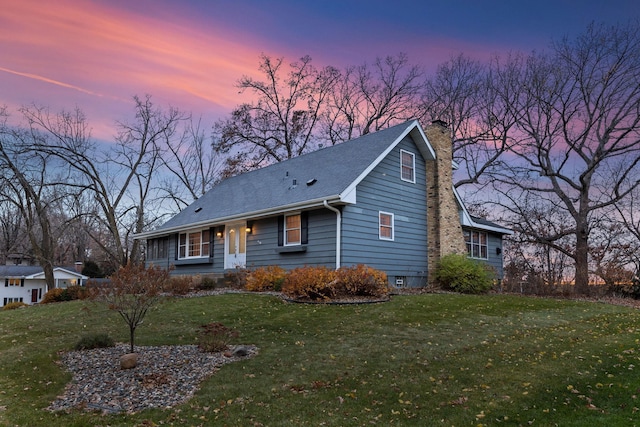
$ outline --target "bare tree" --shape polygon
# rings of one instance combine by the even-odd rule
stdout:
[[[607,215],[593,228],[590,245],[590,259],[593,273],[610,288],[617,285],[631,285],[638,264],[640,244],[618,219],[612,220]]]
[[[442,120],[448,123],[453,143],[453,158],[461,167],[456,173],[457,181],[453,184],[457,187],[470,184],[483,186],[486,180],[482,180],[492,168],[500,167],[500,162],[510,145],[514,143],[513,131],[516,121],[514,104],[518,97],[519,69],[518,65],[520,58],[516,55],[511,56],[504,66],[498,58],[494,58],[488,66],[463,55],[459,55],[438,66],[434,76],[427,80],[421,103],[420,119],[424,121]]]
[[[634,266],[636,280],[640,281],[640,186],[636,186],[633,191],[628,194],[621,202],[615,205],[616,214],[613,220],[614,224],[621,226],[625,231],[626,241],[628,249],[626,261]],[[640,172],[631,179],[638,179]]]
[[[25,255],[28,249],[27,240],[27,234],[24,226],[24,222],[19,210],[15,206],[6,195],[1,194],[5,192],[0,192],[0,263],[5,264],[10,254]]]
[[[162,190],[166,193],[166,197],[174,203],[177,209],[182,209],[201,196],[221,179],[224,163],[219,155],[215,151],[210,140],[206,138],[199,119],[196,123],[191,119],[186,121],[180,138],[166,139],[162,148],[162,164],[169,174],[163,181],[161,185]]]
[[[407,54],[401,53],[399,55],[376,59],[371,65],[365,63],[359,66],[350,66],[342,73],[340,78],[332,87],[327,107],[323,115],[322,133],[318,136],[329,141],[332,145],[358,137],[416,117],[418,110],[418,102],[424,86],[424,71],[417,65],[410,64]]]
[[[49,289],[53,289],[55,285],[53,269],[56,245],[56,240],[52,223],[52,205],[58,198],[63,197],[64,177],[60,178],[61,173],[59,166],[51,156],[30,150],[32,145],[46,143],[46,137],[32,128],[21,128],[9,126],[7,120],[9,116],[7,111],[4,107],[0,112],[0,191],[2,199],[12,205],[24,222],[31,249],[43,269],[46,283]]]
[[[83,112],[76,108],[73,112],[50,113],[45,107],[23,108],[21,111],[32,127],[48,135],[48,140],[32,144],[31,148],[34,152],[57,158],[75,173],[75,180],[67,183],[90,195],[95,206],[86,213],[94,218],[93,229],[106,230],[107,234],[91,233],[96,243],[108,254],[115,266],[125,265],[131,260],[137,261],[140,257],[139,242],[132,240],[132,235],[140,232],[154,220],[155,208],[147,212],[147,205],[152,202],[153,179],[160,164],[159,158],[161,145],[174,136],[177,125],[185,117],[179,110],[170,108],[167,112],[153,106],[150,95],[142,99],[135,97],[135,119],[130,123],[118,122],[119,131],[114,145],[103,151],[91,138],[87,122]]]
[[[532,54],[527,60],[519,81],[520,93],[513,106],[517,112],[517,132],[521,136],[517,144],[511,144],[509,163],[496,175],[503,193],[517,189],[523,193],[545,199],[553,206],[566,212],[569,219],[557,232],[541,235],[537,229],[525,228],[521,230],[533,239],[542,241],[572,258],[575,266],[575,284],[577,292],[588,293],[590,239],[595,221],[603,211],[619,202],[640,185],[638,181],[626,179],[638,168],[640,160],[640,30],[637,25],[610,28],[603,26],[590,25],[586,32],[575,40],[564,39],[554,44],[551,54]],[[569,235],[575,244],[568,248],[557,242],[564,242]]]
[[[129,264],[121,268],[110,276],[110,284],[106,286],[99,286],[92,289],[92,298],[106,303],[109,309],[116,311],[128,325],[130,338],[130,352],[134,353],[134,341],[136,329],[143,321],[149,310],[158,303],[161,297],[161,293],[169,280],[170,275],[169,270],[151,266],[147,268],[141,265]]]
[[[121,189],[113,200],[114,207],[125,203],[126,198],[133,200],[134,204],[124,211],[120,218],[125,218],[127,213],[131,214],[131,221],[123,227],[124,235],[115,242],[122,242],[124,247],[118,250],[124,265],[129,261],[140,262],[142,255],[140,241],[133,239],[133,234],[141,233],[150,224],[154,223],[162,213],[155,209],[150,208],[149,204],[160,199],[151,195],[155,190],[155,176],[160,166],[162,147],[170,145],[180,123],[186,119],[185,114],[175,108],[162,109],[155,107],[151,101],[151,96],[147,95],[143,100],[135,96],[135,120],[130,123],[119,122],[120,130],[116,139],[116,149],[109,160],[127,174]],[[105,212],[110,230],[117,230],[117,219],[112,217],[112,211]]]
[[[247,91],[256,96],[255,101],[243,104],[235,108],[228,119],[220,121],[214,126],[215,141],[214,146],[218,152],[231,155],[227,175],[255,168],[263,165],[288,159],[315,149],[313,137],[320,119],[320,114],[339,74],[335,68],[328,67],[318,70],[311,63],[311,58],[306,56],[293,63],[287,69],[283,66],[284,58],[273,59],[262,54],[259,68],[266,80],[258,80],[246,76],[241,78],[237,85],[241,93]]]
[[[510,223],[515,233],[509,239],[509,244],[511,251],[517,253],[515,261],[513,252],[509,261],[519,263],[521,257],[528,267],[529,276],[535,275],[543,285],[551,288],[570,281],[571,267],[568,256],[575,245],[574,238],[567,224],[570,223],[570,216],[561,206],[555,205],[549,200],[534,193],[529,193],[515,186],[506,190],[502,187],[495,192],[501,192],[503,203],[503,218]],[[548,236],[556,237],[552,243]]]

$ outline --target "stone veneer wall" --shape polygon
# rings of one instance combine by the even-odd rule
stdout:
[[[441,257],[448,254],[455,253],[466,254],[466,246],[461,226],[457,203],[453,194],[452,165],[452,141],[447,128],[442,122],[436,121],[424,129],[428,140],[436,153],[436,160],[426,160],[427,193],[428,258],[428,284],[433,286],[435,269]]]

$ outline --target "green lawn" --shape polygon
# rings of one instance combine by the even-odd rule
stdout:
[[[70,350],[84,332],[107,332],[119,341],[127,341],[127,326],[116,314],[89,302],[71,302],[0,312],[0,426],[117,426],[121,425],[232,426],[363,426],[367,425],[466,426],[490,425],[579,426],[640,426],[640,339],[640,310],[598,303],[505,296],[471,296],[444,294],[394,296],[390,302],[367,305],[302,305],[285,303],[276,297],[250,294],[229,294],[201,298],[169,300],[151,313],[137,332],[137,345],[193,344],[198,325],[217,320],[240,331],[239,343],[257,345],[261,350],[255,358],[226,365],[204,383],[195,397],[182,406],[167,410],[149,410],[133,415],[107,415],[79,412],[53,414],[43,410],[63,389],[70,376],[56,364],[59,351]]]

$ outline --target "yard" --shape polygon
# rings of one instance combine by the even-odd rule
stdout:
[[[438,294],[395,296],[387,303],[360,305],[309,305],[286,303],[274,296],[251,294],[227,294],[197,298],[170,299],[150,313],[137,332],[136,345],[193,344],[199,325],[216,321],[240,331],[236,343],[256,345],[260,350],[256,357],[226,365],[204,382],[194,398],[179,407],[147,410],[134,414],[105,415],[95,412],[50,413],[44,409],[61,393],[71,376],[56,364],[60,351],[70,350],[85,332],[107,332],[122,343],[128,340],[126,324],[113,312],[91,302],[75,301],[0,312],[0,426],[152,426],[159,425],[282,426],[299,425],[320,426],[408,425],[431,426],[526,425],[543,426],[640,426],[640,348],[640,311],[634,308],[599,303],[499,295],[477,296]]]

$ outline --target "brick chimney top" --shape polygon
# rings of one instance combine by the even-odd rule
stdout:
[[[438,125],[444,128],[446,128],[448,127],[448,123],[442,120],[438,119],[437,120],[433,120],[432,123],[434,125]]]

